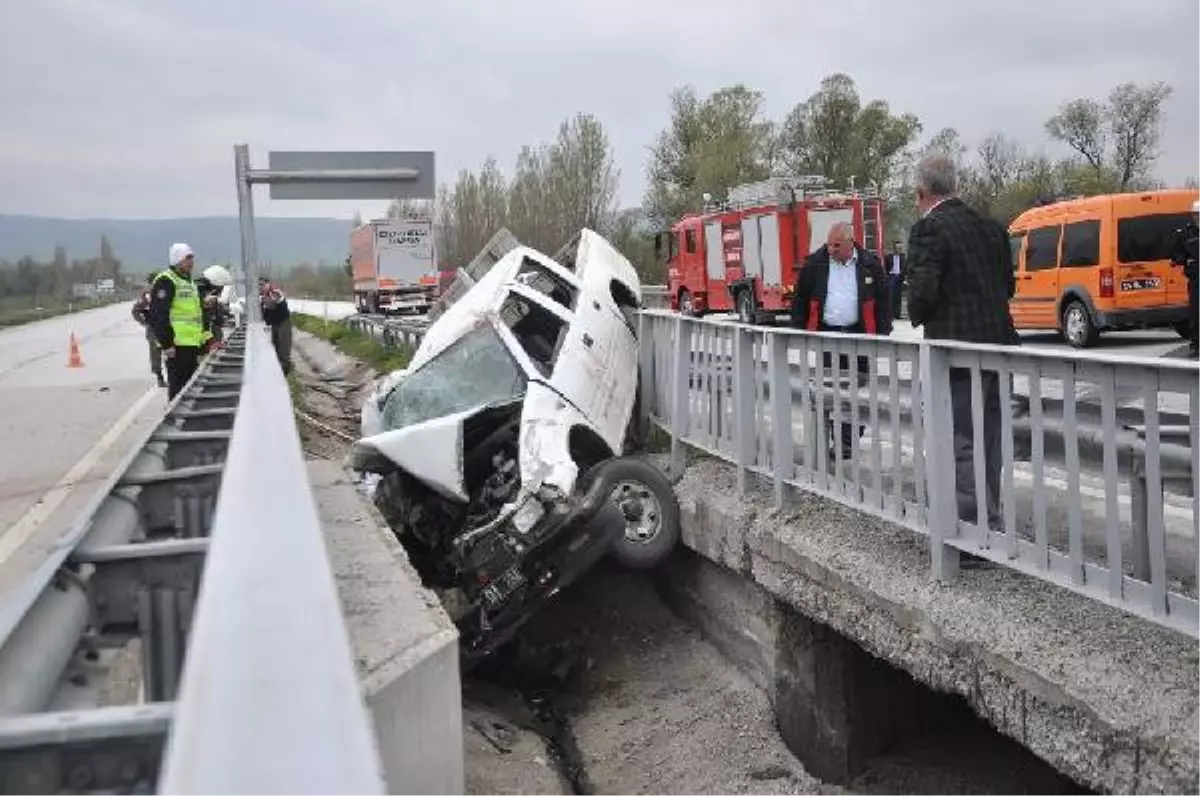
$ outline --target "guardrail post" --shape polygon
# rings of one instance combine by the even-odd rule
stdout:
[[[734,424],[733,428],[735,463],[737,467],[737,486],[739,495],[745,495],[750,465],[755,461],[757,448],[756,429],[756,363],[754,353],[754,332],[751,328],[740,325],[734,326],[733,368],[732,381]]]
[[[683,438],[687,432],[689,417],[691,367],[690,369],[691,349],[690,340],[691,324],[681,316],[676,316],[674,326],[672,383],[671,392],[671,408],[669,422],[671,433],[671,473],[674,478],[682,477],[686,462]]]
[[[922,388],[922,406],[913,408],[914,413],[921,411],[925,430],[929,533],[932,576],[938,580],[951,580],[958,574],[959,550],[946,544],[944,540],[958,536],[957,507],[953,432],[952,411],[949,374],[950,370],[950,352],[923,341],[920,346],[920,373]]]

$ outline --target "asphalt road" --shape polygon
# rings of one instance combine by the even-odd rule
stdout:
[[[55,540],[71,526],[139,437],[159,419],[166,404],[165,390],[158,390],[150,373],[144,331],[131,319],[129,303],[59,317],[0,331],[0,494],[0,599],[42,561]],[[71,332],[78,336],[83,368],[67,368]]]

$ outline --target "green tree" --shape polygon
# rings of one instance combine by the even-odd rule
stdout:
[[[877,99],[863,105],[853,79],[846,74],[838,73],[825,77],[816,93],[794,107],[783,124],[779,144],[782,163],[790,173],[821,175],[840,187],[851,183],[861,186],[874,185],[883,191],[891,187],[904,155],[921,130],[921,124],[914,114],[893,115],[887,102]]]
[[[770,175],[776,152],[775,125],[763,115],[764,95],[739,84],[721,89],[702,101],[691,87],[677,89],[671,96],[671,122],[659,135],[650,150],[649,179],[644,205],[647,215],[656,226],[665,227],[685,213],[700,210],[705,192],[717,199],[725,198],[730,188],[742,183],[763,179]]]

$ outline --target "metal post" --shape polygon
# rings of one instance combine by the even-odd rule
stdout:
[[[261,320],[260,306],[257,300],[258,265],[252,189],[249,177],[250,171],[248,145],[235,145],[235,171],[238,199],[242,270],[245,282],[246,319],[248,323]]]
[[[925,419],[926,439],[926,471],[929,506],[929,530],[932,576],[939,580],[950,580],[958,573],[959,549],[944,544],[943,540],[958,536],[958,526],[953,431],[953,424],[945,421],[953,416],[950,389],[950,352],[923,342],[920,346],[920,374],[922,390],[922,407],[913,406],[914,418],[920,411]]]

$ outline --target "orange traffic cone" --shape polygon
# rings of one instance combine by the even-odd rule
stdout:
[[[70,336],[68,368],[80,368],[84,367],[78,341],[73,331]]]

